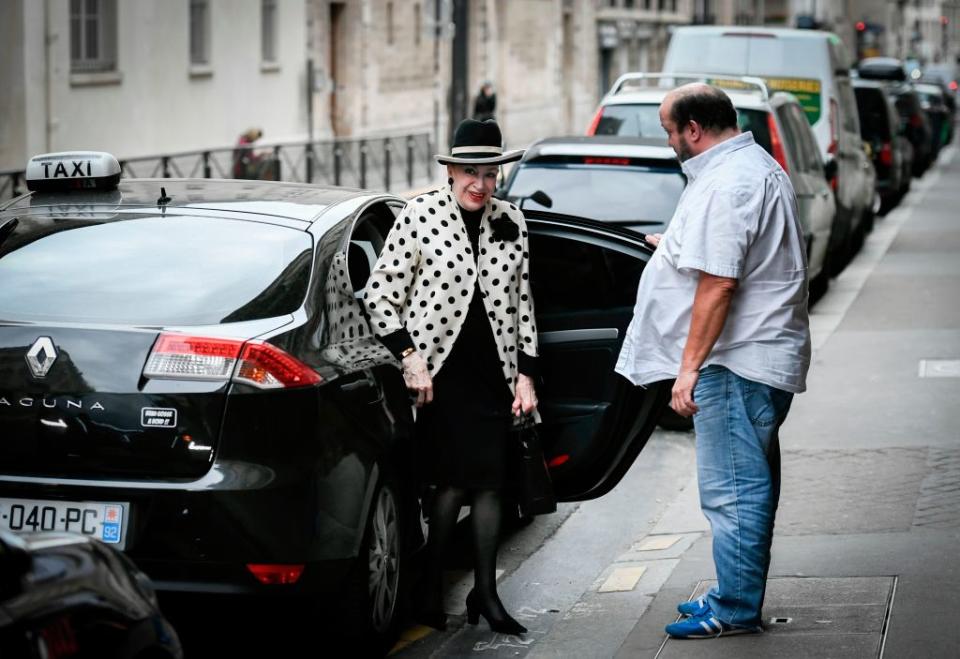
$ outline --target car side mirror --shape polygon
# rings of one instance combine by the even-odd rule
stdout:
[[[827,180],[831,180],[837,175],[838,171],[838,165],[836,159],[831,159],[824,164],[824,175]]]
[[[552,208],[552,199],[544,192],[540,190],[537,190],[529,197],[538,204],[544,207],[548,208]]]

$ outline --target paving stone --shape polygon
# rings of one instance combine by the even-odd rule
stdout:
[[[775,530],[775,535],[872,533],[909,530],[913,522],[914,513],[924,479],[931,470],[927,458],[928,448],[849,449],[788,451],[783,454],[782,492]]]

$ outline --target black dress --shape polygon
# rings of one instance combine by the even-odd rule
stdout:
[[[434,400],[418,411],[416,427],[427,480],[431,483],[471,489],[499,489],[506,483],[507,435],[512,424],[511,409],[513,396],[504,378],[496,343],[487,317],[479,284],[475,284],[470,306],[459,334],[449,355],[433,379]],[[476,259],[482,210],[471,212],[460,210]]]

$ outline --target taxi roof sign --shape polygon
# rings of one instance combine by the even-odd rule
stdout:
[[[33,191],[58,191],[104,189],[115,189],[121,177],[121,170],[118,162],[114,156],[105,152],[77,151],[45,154],[35,156],[28,163],[25,175],[27,189]]]

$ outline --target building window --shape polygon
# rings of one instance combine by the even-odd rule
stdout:
[[[276,52],[276,24],[277,4],[276,0],[262,0],[261,5],[261,24],[262,28],[261,43],[261,57],[262,61],[272,63],[277,61]]]
[[[394,29],[393,2],[386,2],[386,40],[388,45],[394,45]]]
[[[209,65],[209,0],[190,0],[189,31],[190,61],[191,65]]]
[[[111,72],[117,69],[116,56],[117,30],[115,0],[70,0],[70,37],[71,73]]]

